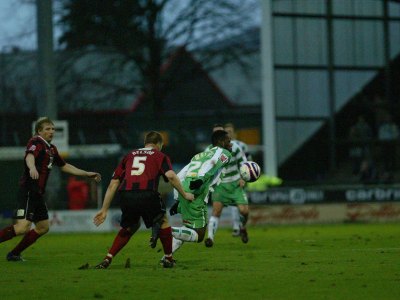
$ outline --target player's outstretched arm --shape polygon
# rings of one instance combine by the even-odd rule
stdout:
[[[98,226],[104,222],[107,216],[108,211],[115,194],[119,186],[120,182],[118,179],[112,179],[109,185],[105,194],[103,204],[101,209],[95,216],[93,220],[94,224]]]
[[[66,163],[61,169],[62,171],[70,174],[73,175],[86,177],[94,179],[96,182],[100,182],[101,180],[101,176],[99,173],[95,172],[89,172],[78,168],[68,163]]]
[[[190,193],[185,192],[181,183],[178,177],[174,171],[172,170],[170,170],[165,173],[165,174],[169,181],[172,186],[177,190],[179,194],[181,194],[183,198],[189,201],[193,201],[194,199],[194,195]]]

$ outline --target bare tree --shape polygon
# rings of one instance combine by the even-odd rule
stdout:
[[[154,113],[155,118],[163,111],[162,90],[168,88],[167,79],[162,77],[160,70],[162,65],[177,47],[184,47],[190,51],[197,51],[201,53],[198,57],[203,67],[207,70],[218,68],[230,62],[235,61],[245,64],[244,56],[249,52],[249,48],[243,46],[239,41],[235,41],[235,37],[245,33],[254,26],[254,11],[257,7],[258,0],[221,0],[217,1],[209,0],[189,0],[185,1],[173,0],[112,0],[106,1],[84,0],[77,1],[69,0],[59,0],[61,4],[59,24],[63,32],[59,42],[66,51],[75,54],[69,60],[76,65],[76,61],[84,57],[88,58],[89,53],[95,56],[101,51],[108,54],[108,63],[104,62],[105,68],[114,73],[116,66],[131,76],[129,82],[122,85],[101,76],[90,76],[85,72],[85,82],[94,85],[101,85],[114,93],[121,95],[140,90]],[[105,101],[115,99],[111,94],[103,94]],[[70,69],[65,63],[65,70]],[[103,70],[102,74],[106,74],[107,70]]]

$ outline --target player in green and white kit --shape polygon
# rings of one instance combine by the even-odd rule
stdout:
[[[226,123],[223,128],[226,132],[227,131],[233,143],[237,143],[238,145],[244,153],[248,161],[252,160],[251,154],[249,152],[249,148],[247,144],[243,142],[236,139],[236,135],[235,128],[233,123]],[[240,215],[238,207],[235,204],[234,206],[230,206],[232,221],[232,236],[240,236]],[[244,180],[242,184],[243,186],[245,185]]]
[[[184,190],[193,193],[195,197],[194,201],[189,201],[183,198],[179,195],[175,194],[177,201],[175,205],[171,208],[170,212],[171,216],[178,212],[182,214],[183,227],[172,227],[173,243],[173,253],[181,247],[184,242],[199,242],[203,241],[205,235],[207,224],[207,206],[209,193],[215,185],[219,183],[222,170],[231,160],[231,147],[232,147],[228,133],[222,130],[217,130],[212,135],[212,139],[213,147],[194,156],[189,164],[184,167],[177,175],[181,179]]]
[[[213,207],[213,211],[209,221],[208,233],[208,237],[205,241],[205,245],[208,247],[213,247],[215,234],[217,230],[220,217],[224,206],[237,206],[240,214],[240,235],[243,243],[248,243],[248,236],[246,226],[248,215],[248,200],[244,189],[245,183],[243,179],[241,179],[239,171],[240,165],[247,160],[246,156],[239,144],[233,141],[232,142],[232,159],[224,169],[221,178],[221,183],[217,186],[215,188],[212,195]]]

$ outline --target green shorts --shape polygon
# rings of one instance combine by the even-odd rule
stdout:
[[[207,203],[204,201],[208,194],[208,189],[204,189],[200,194],[195,194],[195,198],[192,202],[185,199],[179,194],[179,200],[178,211],[182,216],[183,225],[184,225],[190,228],[196,229],[205,227],[207,225],[208,217],[208,212]],[[187,183],[183,182],[183,186],[185,191],[194,192],[186,187]]]
[[[214,191],[212,194],[212,202],[221,202],[225,206],[248,205],[248,201],[247,196],[243,188],[239,186],[239,182],[234,182],[230,183],[221,183],[214,187]]]

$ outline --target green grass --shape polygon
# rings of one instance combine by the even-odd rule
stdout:
[[[281,226],[249,228],[250,241],[246,245],[241,243],[240,239],[231,237],[228,229],[221,229],[217,234],[217,240],[213,248],[205,248],[203,243],[199,244],[187,243],[174,255],[178,262],[174,269],[164,269],[157,264],[161,256],[160,243],[155,250],[146,246],[150,231],[139,231],[114,260],[110,268],[106,270],[78,270],[78,266],[88,263],[93,266],[102,260],[114,238],[114,234],[50,234],[42,238],[32,247],[24,252],[25,262],[17,263],[0,260],[1,277],[0,282],[0,299],[201,299],[400,299],[400,224],[346,224],[334,225]],[[0,255],[4,256],[20,239],[16,239],[0,244]],[[124,268],[126,258],[131,258],[131,269]]]

